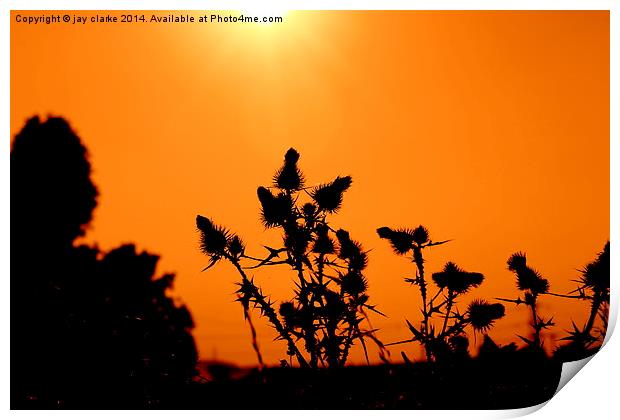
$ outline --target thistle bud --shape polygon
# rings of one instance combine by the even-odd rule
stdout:
[[[304,187],[304,177],[300,169],[298,168],[297,163],[299,159],[299,154],[295,149],[291,148],[286,152],[283,166],[278,170],[274,176],[274,186],[278,187],[278,188],[290,191],[296,191]]]
[[[389,241],[395,253],[400,254],[404,254],[412,250],[413,246],[414,238],[413,231],[404,229],[393,230],[387,227],[383,227],[376,230],[380,237]]]
[[[281,225],[289,218],[291,217],[292,211],[292,202],[290,196],[282,194],[275,196],[266,187],[259,187],[257,190],[257,194],[262,207],[261,213],[263,224],[267,227],[271,227]]]
[[[512,254],[511,256],[508,260],[507,262],[508,268],[510,271],[516,271],[518,270],[526,267],[526,257],[525,253],[519,252]]]
[[[352,185],[352,179],[349,175],[344,177],[338,177],[330,183],[321,185],[317,187],[312,191],[311,195],[318,206],[319,210],[325,211],[331,213],[337,212],[341,208],[344,192]]]
[[[366,268],[368,261],[366,253],[362,251],[361,243],[351,240],[349,233],[342,229],[341,229],[336,232],[336,236],[339,242],[340,247],[339,254],[340,258],[348,260],[350,270],[360,271]]]
[[[425,243],[430,241],[429,231],[423,226],[421,225],[416,228],[412,231],[413,240],[416,244],[421,245],[425,244]]]
[[[610,283],[610,243],[608,240],[602,252],[598,254],[597,258],[586,266],[582,272],[581,280],[585,286],[597,292],[604,294],[609,293]]]
[[[196,225],[200,233],[200,248],[203,253],[210,256],[221,256],[224,252],[229,239],[229,232],[224,228],[216,225],[209,219],[200,215],[196,216]]]
[[[474,330],[484,332],[488,331],[493,325],[496,320],[502,318],[505,313],[505,309],[503,305],[498,303],[494,304],[490,304],[483,300],[473,300],[468,307],[469,318],[468,319]]]
[[[344,275],[340,277],[341,283],[341,287],[344,292],[352,296],[356,296],[364,293],[367,289],[367,282],[361,273],[353,271]]]
[[[305,218],[310,219],[314,217],[317,209],[315,205],[311,203],[305,203],[302,207],[302,212]]]
[[[245,249],[245,245],[244,245],[242,240],[236,235],[234,235],[230,240],[228,243],[228,250],[230,254],[236,257],[242,255]]]
[[[481,273],[469,272],[463,270],[452,262],[448,262],[442,271],[437,273],[433,273],[432,278],[436,285],[441,289],[445,288],[454,293],[458,294],[467,292],[470,288],[479,286],[483,282],[484,277]]]

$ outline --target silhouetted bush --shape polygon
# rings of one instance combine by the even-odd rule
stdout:
[[[184,306],[177,306],[166,293],[175,278],[169,274],[154,279],[157,256],[136,252],[133,245],[126,245],[106,253],[94,247],[73,245],[73,241],[84,233],[96,203],[97,191],[90,177],[90,168],[85,147],[66,121],[60,118],[50,118],[45,122],[33,117],[15,138],[11,158],[11,402],[13,408],[34,407],[109,408],[146,407],[160,403],[160,399],[172,389],[188,382],[193,377],[197,355],[190,331],[193,325],[190,314]]]
[[[37,116],[28,120],[23,129],[15,136],[10,157],[11,167],[11,227],[18,233],[11,236],[11,247],[21,245],[47,252],[60,252],[63,247],[70,246],[74,239],[84,234],[84,229],[91,219],[91,215],[97,203],[97,190],[90,178],[90,166],[86,149],[64,119],[51,117],[42,123]]]

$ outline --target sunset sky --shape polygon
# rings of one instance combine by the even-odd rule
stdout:
[[[353,183],[333,224],[346,229],[370,251],[369,279],[371,300],[389,318],[371,317],[384,343],[410,338],[404,319],[418,320],[420,294],[402,279],[414,275],[412,263],[392,253],[388,243],[376,236],[375,228],[427,226],[434,240],[454,239],[427,254],[427,272],[439,271],[448,260],[486,275],[482,286],[460,302],[463,308],[475,297],[517,297],[514,275],[506,269],[506,260],[515,251],[526,251],[529,263],[550,280],[554,293],[571,292],[580,269],[595,257],[609,238],[609,12],[601,11],[413,12],[316,11],[284,13],[284,24],[70,24],[30,25],[14,22],[17,14],[36,16],[44,12],[11,12],[11,134],[12,138],[32,115],[55,115],[67,118],[90,152],[94,180],[101,194],[85,242],[108,250],[128,241],[161,256],[159,270],[178,274],[173,293],[190,307],[196,326],[194,333],[202,359],[216,358],[247,365],[257,363],[240,305],[234,299],[236,272],[224,262],[202,273],[209,260],[198,252],[195,214],[206,215],[241,235],[254,255],[264,255],[261,245],[279,245],[277,233],[261,227],[256,187],[269,184],[288,147],[295,147],[301,154],[300,164],[310,185],[330,181],[338,175],[352,175]],[[588,316],[586,304],[543,295],[539,312],[558,322],[547,339],[563,337],[572,320],[581,325]],[[292,296],[292,272],[277,266],[256,272],[256,282],[277,301]],[[497,342],[519,341],[515,333],[528,334],[527,308],[507,306],[508,315],[489,332]],[[285,344],[272,341],[276,333],[255,313],[259,342],[267,363],[276,363],[285,354]],[[393,346],[394,361],[402,349],[415,359],[422,355],[416,345]],[[360,364],[364,359],[358,348],[352,360]],[[96,12],[75,12],[90,17]],[[99,12],[119,16],[123,12]],[[186,12],[197,17],[205,12]]]

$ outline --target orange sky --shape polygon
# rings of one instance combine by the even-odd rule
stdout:
[[[53,114],[66,117],[88,147],[100,198],[86,242],[108,249],[128,241],[161,256],[160,270],[177,272],[174,294],[188,304],[196,323],[195,335],[201,356],[253,365],[255,357],[239,303],[233,302],[235,271],[223,263],[202,274],[207,259],[198,252],[194,218],[197,213],[209,216],[244,236],[251,252],[260,253],[260,244],[278,244],[275,232],[265,232],[259,221],[256,186],[268,184],[288,147],[297,147],[309,185],[330,180],[337,175],[353,175],[354,183],[334,221],[371,249],[368,273],[371,298],[390,318],[372,317],[384,342],[410,338],[403,319],[416,320],[420,295],[401,279],[414,273],[412,264],[392,253],[388,244],[374,234],[377,226],[428,226],[433,239],[455,239],[427,254],[429,272],[437,271],[450,259],[469,270],[483,272],[487,280],[461,303],[476,297],[516,297],[514,276],[504,268],[508,255],[520,249],[551,282],[554,292],[568,292],[581,267],[596,256],[609,236],[609,13],[604,11],[566,12],[327,12],[288,12],[282,24],[206,24],[26,25],[15,22],[15,16],[42,12],[11,12],[11,136],[20,130],[28,116]],[[572,319],[580,323],[588,316],[585,304],[542,296],[541,314],[554,314],[559,326],[552,331],[559,338]],[[292,275],[284,268],[268,268],[256,275],[257,282],[278,301],[291,295]],[[516,340],[515,333],[526,334],[527,309],[508,307],[508,314],[490,333],[501,342]],[[256,320],[260,344],[267,363],[276,363],[286,351],[264,320]],[[393,347],[394,360],[402,349],[415,358],[421,354],[412,345]],[[353,361],[363,361],[359,350]]]

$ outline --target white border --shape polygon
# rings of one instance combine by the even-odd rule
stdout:
[[[618,77],[620,70],[618,63],[619,52],[620,2],[605,0],[447,0],[411,1],[397,0],[371,1],[334,0],[246,1],[137,0],[133,1],[67,0],[51,1],[35,0],[2,0],[0,4],[1,17],[0,34],[0,75],[2,86],[0,127],[10,138],[10,74],[10,23],[10,10],[249,10],[264,8],[268,10],[348,10],[579,10],[611,10],[611,44],[610,55],[611,94],[610,99],[611,133],[611,208],[612,296],[610,320],[610,332],[614,329],[617,318],[619,275],[618,253],[615,246],[618,242],[619,187],[618,152],[618,139],[619,92]],[[618,339],[612,339],[582,372],[551,400],[544,409],[535,413],[532,417],[589,418],[610,418],[609,414],[618,412],[619,401],[615,387],[620,373],[618,360],[619,350]],[[2,319],[5,340],[0,348],[2,353],[2,399],[5,409],[9,410],[9,321],[10,317],[8,285],[9,281],[9,242],[10,222],[9,199],[9,139],[6,144],[8,150],[0,155],[0,192],[4,200],[0,210],[3,222],[0,232],[0,264],[4,281]],[[455,416],[474,419],[512,417],[526,414],[533,409],[503,411],[470,411],[457,413],[449,411],[425,411],[357,412],[353,415],[360,419],[388,415],[395,418],[418,418],[451,419]],[[311,420],[324,415],[338,417],[349,415],[343,412],[273,412],[233,413],[228,411],[208,412],[184,411],[174,414],[194,418],[235,415],[281,419]],[[15,417],[31,417],[40,413],[49,419],[81,418],[86,414],[78,411],[36,412],[15,412],[10,413]],[[90,418],[105,418],[111,413],[92,411],[86,415]],[[147,414],[156,418],[168,417],[170,413],[160,411]],[[121,416],[131,416],[132,412],[121,412]]]

